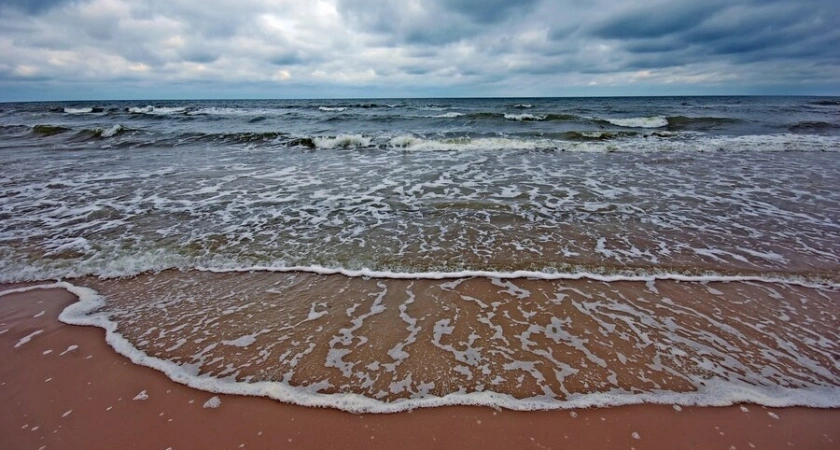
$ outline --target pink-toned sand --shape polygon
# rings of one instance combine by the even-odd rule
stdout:
[[[265,448],[439,448],[708,449],[840,449],[840,410],[797,408],[772,409],[750,404],[721,408],[677,408],[663,404],[570,411],[530,412],[497,411],[489,408],[448,407],[385,415],[356,415],[334,410],[306,408],[283,404],[268,399],[221,395],[217,409],[204,406],[216,394],[198,391],[173,382],[159,372],[132,364],[105,344],[103,329],[68,326],[56,320],[62,309],[76,299],[64,290],[50,289],[0,296],[0,449],[208,449]]]

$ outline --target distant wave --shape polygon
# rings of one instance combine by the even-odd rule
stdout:
[[[130,107],[125,110],[128,112],[134,114],[161,115],[186,114],[188,111],[187,107],[157,107],[150,105],[142,107]]]
[[[605,118],[604,121],[616,126],[628,128],[661,128],[667,126],[669,122],[667,118],[663,116],[651,116],[649,117],[612,118]]]
[[[239,116],[244,117],[261,117],[265,120],[265,116],[286,115],[294,113],[287,108],[250,108],[228,107],[202,107],[193,109],[187,109],[186,114],[192,116],[226,116],[235,117]]]
[[[337,111],[341,112],[350,109],[361,109],[384,108],[395,108],[399,105],[391,104],[367,103],[346,103],[348,104],[343,104],[323,105],[318,107],[319,110],[328,112]]]
[[[312,138],[312,141],[317,148],[329,149],[340,148],[358,148],[369,147],[372,141],[372,137],[368,137],[358,134],[339,135],[334,137],[318,137]]]
[[[710,129],[723,126],[737,124],[743,121],[742,120],[725,117],[697,117],[675,116],[667,117],[667,126],[669,130],[692,129],[699,130],[706,129]]]
[[[478,112],[470,113],[448,112],[443,114],[434,116],[436,118],[456,118],[465,117],[474,120],[494,120],[503,119],[513,121],[525,122],[530,121],[572,121],[585,120],[579,116],[567,114],[548,113],[546,114],[535,114],[523,113],[519,114],[496,112]]]
[[[820,133],[840,129],[840,124],[817,121],[808,121],[804,122],[800,122],[789,126],[788,128],[791,132],[798,133]]]
[[[638,136],[638,132],[628,131],[613,132],[601,131],[570,131],[562,134],[564,138],[573,141],[600,141],[617,139]]]
[[[840,106],[840,99],[826,99],[822,100],[817,100],[810,103],[814,105],[827,106]]]
[[[454,118],[461,117],[465,115],[464,113],[456,112],[448,112],[443,114],[435,116],[433,117],[435,118]]]
[[[104,108],[100,107],[95,107],[75,108],[65,107],[62,112],[69,114],[81,114],[100,113],[104,111]]]
[[[539,121],[546,120],[547,116],[543,115],[521,114],[504,114],[504,118],[508,120],[523,121]]]

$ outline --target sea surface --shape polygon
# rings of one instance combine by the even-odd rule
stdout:
[[[630,98],[433,99],[0,103],[0,283],[28,282],[71,289],[83,300],[64,311],[65,322],[104,327],[112,347],[137,363],[159,369],[177,381],[208,391],[268,396],[285,402],[362,412],[392,412],[427,406],[473,404],[524,410],[654,403],[716,406],[746,401],[771,406],[840,406],[840,97],[638,97]]]

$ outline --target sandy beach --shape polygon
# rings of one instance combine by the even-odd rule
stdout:
[[[840,445],[840,409],[770,408],[750,404],[711,408],[652,405],[540,412],[520,412],[473,407],[448,407],[421,409],[396,414],[360,415],[329,409],[297,407],[267,399],[202,392],[173,382],[157,371],[134,365],[107,346],[102,329],[65,325],[58,321],[59,312],[77,299],[64,290],[50,289],[0,296],[0,357],[4,362],[0,371],[0,434],[5,449],[137,448],[434,448],[500,448],[771,449],[835,449]],[[5,285],[0,291],[21,286]]]

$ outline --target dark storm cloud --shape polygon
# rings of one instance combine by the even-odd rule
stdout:
[[[840,16],[840,2],[818,0],[806,2],[783,1],[734,3],[662,4],[641,5],[602,20],[589,30],[588,36],[612,41],[620,48],[629,53],[628,68],[645,68],[668,67],[720,58],[736,62],[750,62],[780,58],[827,58],[836,59],[840,45],[840,34],[837,30],[835,18]]]
[[[449,1],[439,1],[438,4],[442,10],[447,11],[456,12],[480,24],[489,24],[501,22],[519,14],[529,11],[540,0],[520,0],[516,1],[502,0],[451,0]]]
[[[519,19],[531,11],[542,0],[521,0],[514,2],[507,0],[432,0],[409,5],[401,0],[338,0],[338,9],[347,19],[350,26],[366,31],[383,34],[402,43],[426,45],[441,45],[469,38],[487,31],[494,25]]]
[[[661,5],[647,5],[639,6],[627,12],[608,18],[595,26],[591,32],[592,36],[609,39],[632,39],[658,37],[691,29],[709,17],[721,10],[723,6],[712,3],[703,2],[683,5],[677,3]]]
[[[75,0],[0,0],[0,14],[5,10],[12,9],[31,14],[37,14],[48,10],[59,5],[73,2]]]

